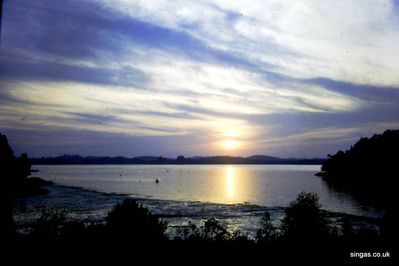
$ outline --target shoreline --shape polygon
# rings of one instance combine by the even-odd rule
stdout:
[[[29,232],[30,228],[35,221],[39,219],[44,210],[53,209],[65,210],[67,219],[73,221],[77,221],[87,223],[103,223],[109,211],[117,204],[128,198],[134,199],[148,209],[152,213],[168,223],[168,235],[172,236],[177,229],[187,226],[188,222],[199,225],[206,219],[214,217],[227,226],[228,230],[239,230],[250,235],[254,235],[259,226],[259,222],[262,216],[265,212],[269,212],[272,218],[274,224],[278,224],[284,215],[285,207],[270,207],[244,203],[234,204],[224,204],[194,201],[182,201],[147,198],[139,198],[125,194],[109,193],[91,190],[79,187],[60,185],[56,183],[52,185],[42,187],[49,191],[43,195],[25,197],[16,199],[13,215],[16,227],[18,232],[23,233]],[[381,222],[381,218],[377,218],[334,212],[323,210],[329,220],[331,225],[337,225],[342,227],[346,221],[358,228],[373,228],[379,230],[379,225]]]

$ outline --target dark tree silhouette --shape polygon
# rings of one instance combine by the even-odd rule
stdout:
[[[333,155],[329,155],[329,159],[322,165],[322,174],[327,182],[332,186],[340,190],[346,191],[353,195],[363,202],[376,205],[385,209],[392,208],[392,196],[396,191],[395,181],[398,171],[399,159],[398,155],[399,147],[399,130],[388,130],[381,134],[377,134],[370,138],[362,138],[347,151],[340,151]]]
[[[318,195],[314,193],[309,193],[301,192],[294,201],[291,202],[285,211],[286,215],[283,220],[281,227],[282,235],[284,238],[297,240],[308,241],[325,237],[328,233],[327,226],[327,222],[325,216],[321,210],[320,207]]]
[[[271,241],[277,239],[278,235],[277,231],[271,220],[270,215],[267,211],[261,219],[260,223],[260,227],[257,232],[256,235],[256,239],[258,243]]]
[[[22,154],[19,158],[14,156],[13,150],[11,148],[5,135],[0,133],[0,172],[1,176],[0,180],[1,184],[0,189],[0,227],[1,235],[8,237],[14,237],[14,228],[12,216],[12,209],[13,203],[16,197],[31,196],[45,193],[48,191],[41,187],[43,185],[48,185],[51,183],[38,178],[27,178],[31,173],[31,164],[26,153]]]
[[[226,227],[221,224],[220,223],[217,219],[213,218],[210,218],[205,221],[203,229],[203,235],[204,239],[208,240],[217,241],[225,241],[230,239],[231,237],[230,233],[227,231]]]
[[[15,195],[14,191],[15,165],[15,161],[16,159],[5,135],[0,134],[0,170],[1,176],[0,183],[1,181],[0,192],[0,235],[4,238],[9,238],[13,236],[14,228],[14,223],[12,217],[12,205],[13,199]]]
[[[166,223],[160,220],[149,212],[147,208],[137,204],[135,200],[127,199],[120,204],[117,204],[110,212],[106,218],[106,230],[109,237],[114,239],[141,242],[154,242],[166,240],[165,231],[167,227]]]
[[[42,242],[52,241],[61,239],[61,232],[66,225],[66,211],[62,209],[44,209],[41,214],[40,218],[36,221],[32,227],[32,232],[31,236],[36,240]]]

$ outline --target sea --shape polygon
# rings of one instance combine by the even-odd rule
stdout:
[[[320,165],[35,165],[31,167],[40,171],[34,175],[55,183],[49,196],[35,199],[37,205],[70,208],[72,214],[83,219],[105,216],[114,204],[127,197],[135,199],[168,223],[168,231],[172,234],[179,228],[183,227],[190,222],[199,225],[207,218],[216,218],[230,230],[239,230],[246,233],[253,234],[258,229],[261,216],[266,212],[270,213],[276,225],[284,216],[284,210],[296,197],[301,191],[317,193],[322,208],[330,213],[339,215],[333,216],[337,222],[337,217],[361,217],[357,220],[361,223],[362,218],[379,218],[383,215],[381,211],[369,206],[362,205],[349,195],[330,188],[322,178],[314,175],[320,170]]]

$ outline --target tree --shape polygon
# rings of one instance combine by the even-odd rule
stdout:
[[[125,199],[121,204],[117,204],[110,212],[106,218],[106,230],[110,238],[121,240],[125,239],[125,240],[141,242],[151,242],[165,240],[166,238],[165,233],[167,226],[166,222],[161,221],[155,216],[150,213],[147,208],[137,204],[133,199]]]
[[[396,207],[392,200],[392,195],[396,194],[396,179],[399,161],[397,154],[399,147],[399,130],[387,130],[382,134],[376,134],[369,138],[360,138],[349,150],[343,151],[339,151],[334,155],[330,155],[328,160],[322,166],[322,175],[328,184],[339,191],[347,192],[363,203],[375,205],[386,210],[391,209],[395,209]]]
[[[276,229],[272,223],[271,221],[270,214],[267,212],[266,212],[261,219],[260,223],[260,227],[257,232],[256,235],[256,240],[258,243],[261,242],[265,242],[269,241],[274,240],[276,239],[278,235],[277,234]]]
[[[291,239],[306,240],[312,240],[316,238],[320,238],[325,236],[327,232],[327,222],[325,216],[320,208],[319,199],[317,193],[311,193],[301,192],[294,201],[291,202],[285,211],[286,216],[284,218],[282,222],[281,229],[283,237]]]
[[[203,229],[203,233],[204,239],[216,241],[225,241],[230,239],[231,237],[230,233],[227,231],[226,227],[221,224],[218,220],[214,218],[210,218],[205,221]]]

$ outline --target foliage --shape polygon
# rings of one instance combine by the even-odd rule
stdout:
[[[8,143],[6,136],[0,133],[0,169],[4,177],[1,181],[9,185],[14,185],[24,181],[31,173],[31,166],[26,153],[22,154],[19,158],[14,156],[14,154],[11,148]]]
[[[226,227],[222,224],[215,218],[210,218],[205,220],[202,226],[198,228],[194,223],[188,222],[188,225],[178,230],[176,235],[174,239],[176,240],[195,241],[199,242],[203,241],[212,242],[244,242],[249,240],[247,234],[244,234],[238,230],[234,230],[233,232],[229,232]]]
[[[66,224],[66,211],[63,209],[44,209],[42,212],[40,217],[32,227],[32,237],[42,240],[59,240],[61,237],[61,233],[62,229]]]
[[[281,229],[283,237],[293,239],[308,239],[320,238],[326,236],[327,232],[327,222],[325,216],[321,210],[320,207],[318,195],[314,193],[301,192],[294,201],[291,202],[285,211],[286,216],[284,218],[282,222]]]
[[[200,227],[188,221],[187,226],[178,229],[173,240],[167,242],[178,247],[219,247],[262,248],[281,247],[282,244],[293,244],[293,248],[298,247],[297,242],[306,243],[306,247],[313,243],[314,245],[336,243],[341,240],[346,241],[340,243],[383,243],[384,239],[378,236],[377,232],[368,230],[354,230],[350,223],[344,224],[341,236],[335,232],[327,229],[324,212],[320,208],[317,194],[302,192],[286,209],[285,215],[280,226],[274,226],[269,213],[265,213],[261,219],[254,241],[244,234],[237,230],[231,231],[216,218],[211,218],[204,220]],[[153,246],[163,242],[168,239],[165,235],[166,224],[150,213],[148,209],[138,204],[133,200],[127,199],[113,208],[109,213],[104,223],[85,224],[77,221],[68,221],[66,210],[49,209],[43,211],[41,216],[33,226],[31,234],[26,236],[36,242],[56,242],[85,246],[104,245],[108,247],[111,242],[113,247],[119,248],[126,243],[130,245],[138,244],[142,246],[147,243]]]
[[[15,157],[13,151],[9,145],[6,136],[0,133],[0,171],[1,175],[0,182],[1,180],[0,193],[0,235],[5,238],[10,238],[14,237],[15,228],[15,224],[13,220],[12,213],[13,200],[16,196],[33,194],[39,191],[33,189],[26,181],[28,176],[31,172],[31,166],[26,154],[22,154],[20,158]]]
[[[218,220],[214,218],[210,218],[205,221],[202,232],[205,239],[220,241],[223,240],[227,240],[231,237],[225,226],[221,225],[219,221]]]
[[[157,217],[152,215],[147,209],[138,204],[133,200],[128,199],[118,204],[111,210],[106,218],[106,223],[86,224],[76,221],[67,221],[66,211],[62,209],[44,209],[39,219],[33,224],[32,229],[31,237],[37,240],[44,241],[63,240],[61,241],[92,240],[98,240],[102,241],[106,240],[128,240],[131,242],[155,242],[167,239],[165,234],[166,227],[166,223],[160,221]]]
[[[256,238],[257,242],[266,242],[274,240],[278,238],[278,234],[277,230],[273,224],[272,223],[270,215],[267,211],[262,217],[260,223],[260,227],[257,232],[256,234]]]
[[[111,238],[126,239],[133,241],[157,241],[166,239],[165,233],[166,227],[166,223],[160,220],[149,212],[147,208],[137,204],[135,200],[127,199],[120,204],[118,204],[111,210],[106,218],[106,229],[108,234]]]
[[[381,134],[376,134],[369,138],[362,138],[352,146],[349,150],[337,152],[335,155],[329,155],[329,159],[322,165],[321,174],[330,186],[336,190],[346,192],[365,205],[370,205],[382,209],[386,213],[396,213],[396,205],[392,199],[396,192],[396,178],[398,174],[399,157],[397,155],[399,148],[399,130],[388,130]],[[388,236],[393,228],[388,225],[398,222],[393,219],[394,215],[388,215],[384,217],[384,234]]]

